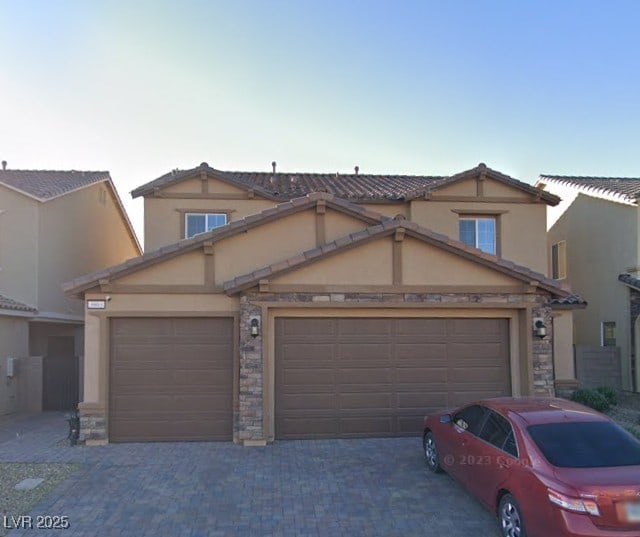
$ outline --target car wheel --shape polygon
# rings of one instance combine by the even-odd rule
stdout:
[[[516,500],[511,494],[507,493],[501,498],[498,511],[501,529],[503,537],[526,537],[526,534],[523,517],[519,506]]]
[[[432,472],[437,473],[442,471],[439,461],[438,457],[438,453],[436,444],[435,439],[432,432],[428,431],[423,438],[423,443],[425,459],[428,467]]]

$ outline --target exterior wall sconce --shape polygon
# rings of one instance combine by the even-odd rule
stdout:
[[[255,338],[256,337],[260,334],[260,323],[258,318],[255,317],[251,319],[250,324],[250,333],[251,337]]]
[[[547,329],[542,318],[535,318],[533,321],[534,330],[533,331],[535,336],[541,339],[545,338],[547,334]]]

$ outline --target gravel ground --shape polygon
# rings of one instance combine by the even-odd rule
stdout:
[[[80,465],[55,463],[0,463],[0,519],[4,520],[3,516],[18,516],[27,514],[60,483],[79,469]],[[45,479],[40,485],[31,490],[15,490],[15,485],[27,478],[41,478]],[[4,536],[9,531],[0,523],[0,536]]]
[[[612,418],[640,439],[640,394],[624,392],[620,395],[618,405],[611,408],[607,413]]]

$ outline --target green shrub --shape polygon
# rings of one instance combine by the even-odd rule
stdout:
[[[607,386],[600,386],[595,388],[595,390],[604,396],[608,400],[609,405],[614,406],[618,404],[618,394],[615,389]]]
[[[592,408],[598,411],[603,412],[609,409],[610,405],[609,401],[603,394],[596,390],[592,389],[579,389],[574,392],[571,397],[571,400]]]

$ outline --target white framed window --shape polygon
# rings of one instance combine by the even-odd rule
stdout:
[[[552,273],[552,278],[557,279],[565,279],[567,276],[566,241],[562,240],[552,245],[551,251]]]
[[[210,230],[225,225],[227,222],[227,214],[223,213],[185,213],[185,239]]]
[[[480,249],[485,252],[492,254],[496,254],[497,250],[496,229],[496,217],[491,217],[461,216],[459,220],[459,237],[460,241],[466,244]]]
[[[603,321],[601,325],[601,340],[602,346],[616,346],[616,322],[612,321]]]

